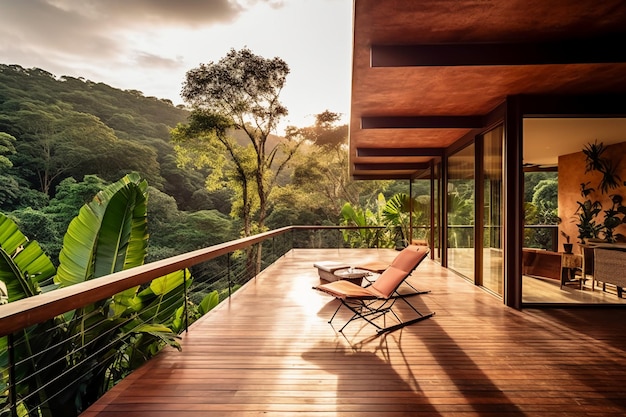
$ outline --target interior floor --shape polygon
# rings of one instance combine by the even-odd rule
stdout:
[[[525,275],[523,278],[523,290],[522,301],[525,303],[574,303],[597,304],[626,304],[626,298],[618,298],[615,287],[607,284],[604,291],[601,283],[596,282],[593,291],[591,277],[586,280],[582,290],[578,286],[571,284],[561,286],[559,281],[552,279]]]

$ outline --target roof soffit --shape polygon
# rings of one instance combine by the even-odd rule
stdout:
[[[362,117],[395,117],[484,116],[502,103],[507,96],[521,94],[586,94],[626,92],[626,63],[590,64],[428,66],[371,68],[371,45],[450,44],[497,42],[554,42],[612,36],[623,37],[626,30],[626,4],[621,1],[610,0],[599,4],[590,0],[575,2],[564,0],[495,1],[491,0],[479,1],[452,0],[448,1],[355,0],[352,95],[350,129],[350,151],[351,173],[356,175],[355,164],[364,163],[357,155],[357,149],[369,147],[416,148],[440,148],[448,146],[468,133],[469,129],[453,129],[442,127],[438,129],[361,129]],[[394,158],[380,157],[380,164],[389,164]]]

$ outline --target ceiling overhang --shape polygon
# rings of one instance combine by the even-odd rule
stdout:
[[[555,0],[461,0],[438,2],[409,2],[401,0],[354,0],[354,39],[350,130],[350,173],[354,179],[392,179],[413,177],[444,155],[447,149],[462,138],[475,134],[488,126],[490,114],[511,95],[572,95],[626,93],[626,49],[621,47],[626,39],[626,4],[620,0],[581,0],[574,2]]]
[[[601,38],[597,39],[566,40],[555,42],[468,43],[421,44],[377,45],[371,45],[371,67],[442,66],[479,66],[510,65],[514,66],[591,63],[620,63],[626,60],[626,50],[615,45],[623,45],[623,38]]]

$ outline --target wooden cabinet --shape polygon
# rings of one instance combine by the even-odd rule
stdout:
[[[557,280],[561,280],[561,255],[557,252],[550,251],[532,248],[524,248],[522,254],[523,275],[528,275],[550,278]]]

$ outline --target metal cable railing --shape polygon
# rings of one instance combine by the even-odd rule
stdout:
[[[211,297],[224,300],[293,248],[350,247],[349,238],[361,247],[365,244],[375,246],[394,233],[381,227],[370,228],[327,226],[292,226],[187,253],[0,306],[0,416],[70,416],[79,414],[116,383],[151,357],[166,344],[176,347],[179,334],[206,311],[203,301]]]

